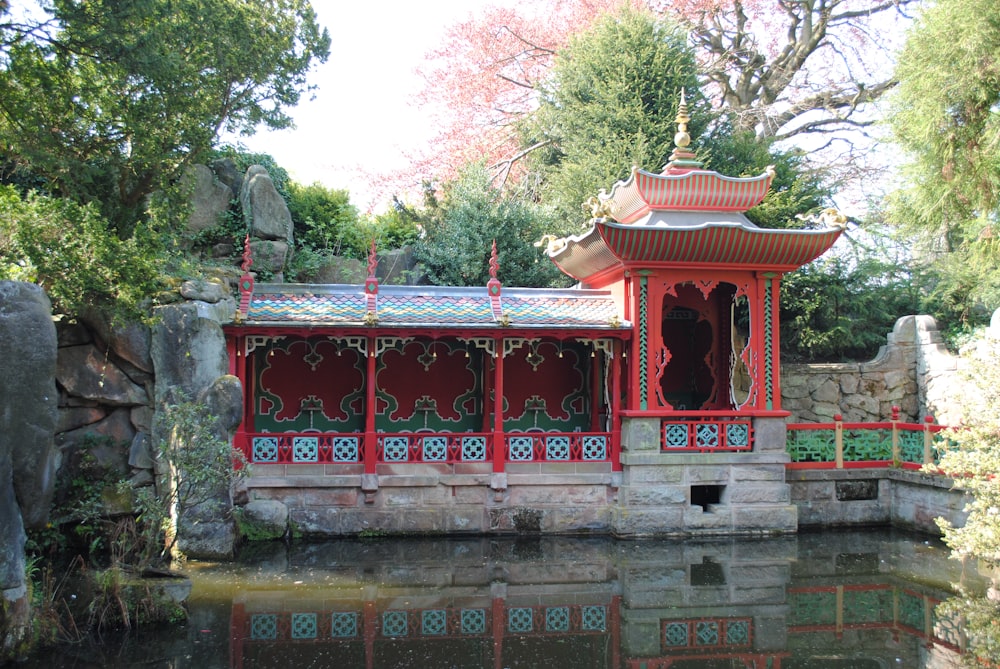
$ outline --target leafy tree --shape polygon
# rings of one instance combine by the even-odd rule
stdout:
[[[574,35],[590,27],[604,15],[624,7],[651,9],[681,24],[695,46],[701,80],[709,85],[705,92],[735,117],[736,127],[764,138],[786,139],[811,133],[825,141],[844,141],[840,131],[862,129],[872,122],[867,106],[891,88],[894,81],[879,64],[889,58],[887,39],[894,20],[905,19],[901,11],[919,0],[609,0],[536,0],[519,4],[517,8],[495,8],[451,27],[442,47],[429,55],[424,70],[427,86],[421,102],[440,110],[440,134],[432,144],[432,152],[415,161],[417,170],[425,175],[453,176],[458,167],[474,159],[483,159],[499,173],[523,176],[517,163],[526,152],[517,132],[519,121],[535,110],[556,55]]]
[[[539,111],[532,116],[532,131],[525,144],[546,145],[533,153],[527,164],[535,166],[537,174],[523,181],[537,184],[538,200],[555,211],[559,221],[580,222],[586,218],[580,207],[586,199],[628,175],[633,165],[658,172],[673,150],[679,90],[687,90],[692,119],[688,130],[696,139],[694,148],[704,159],[707,166],[735,176],[756,175],[775,164],[776,176],[767,199],[748,214],[752,221],[763,227],[800,226],[794,216],[820,207],[828,197],[821,172],[807,168],[801,152],[772,150],[773,140],[762,139],[737,127],[731,115],[713,115],[699,89],[694,56],[676,27],[647,13],[628,10],[598,20],[594,27],[573,37],[568,47],[557,54]]]
[[[833,254],[825,256],[786,276],[782,282],[780,333],[783,356],[791,360],[825,361],[868,360],[875,355],[899,316],[918,311],[919,295],[908,271],[899,264],[888,260],[882,251],[860,250],[855,254]]]
[[[492,186],[488,171],[481,164],[468,167],[458,179],[445,185],[442,203],[431,202],[425,211],[425,237],[415,244],[415,256],[424,266],[431,283],[436,285],[485,286],[489,278],[489,264],[492,242],[496,241],[500,266],[498,277],[505,285],[544,287],[565,282],[558,270],[533,244],[546,231],[546,221],[537,207],[509,195],[505,195]]]
[[[351,230],[358,226],[358,211],[350,203],[349,193],[345,190],[330,189],[317,182],[307,186],[291,182],[288,188],[288,205],[294,228],[296,242],[310,247],[314,250],[340,252],[348,238]]]
[[[291,124],[285,109],[296,104],[304,90],[307,71],[314,62],[326,60],[330,36],[317,25],[315,14],[308,0],[275,0],[264,3],[247,3],[240,0],[52,0],[40,6],[41,18],[0,24],[0,150],[44,179],[46,192],[82,203],[96,202],[113,230],[126,239],[143,216],[147,195],[172,184],[184,167],[204,154],[222,130],[251,133],[260,124],[277,129]]]
[[[1000,488],[997,484],[996,473],[1000,468],[1000,377],[996,363],[1000,353],[1000,342],[995,333],[990,333],[963,351],[965,376],[967,387],[961,407],[960,425],[950,429],[946,434],[955,447],[945,452],[939,463],[940,470],[955,475],[955,486],[970,493],[970,500],[965,509],[968,514],[963,527],[955,527],[942,518],[937,521],[946,542],[956,557],[984,560],[992,569],[1000,566],[1000,525],[997,521],[997,514],[1000,507]]]
[[[680,90],[690,91],[689,103],[694,109],[691,131],[694,137],[701,133],[708,115],[707,103],[698,90],[694,55],[686,46],[684,33],[644,12],[625,11],[603,17],[589,30],[576,34],[556,56],[538,109],[530,124],[537,134],[531,135],[528,144],[546,144],[545,150],[534,153],[532,163],[539,166],[542,200],[556,211],[560,219],[583,221],[582,203],[601,189],[627,177],[632,165],[656,169],[664,163],[672,149]]]
[[[1000,295],[1000,228],[997,223],[1000,206],[1000,114],[996,113],[1000,95],[1000,24],[994,3],[987,0],[951,0],[930,5],[921,13],[900,54],[896,71],[900,84],[892,99],[889,121],[897,144],[906,152],[905,187],[893,195],[889,205],[893,220],[917,239],[918,260],[931,266],[935,293],[960,306],[966,317],[974,314],[978,302],[994,306]]]
[[[159,247],[159,240],[136,236],[123,240],[107,233],[107,225],[93,204],[82,206],[68,200],[32,194],[22,198],[12,186],[0,186],[0,278],[32,281],[42,285],[59,313],[78,314],[88,307],[102,307],[120,316],[136,318],[144,313],[145,299],[160,288],[163,269],[162,256],[149,250]]]

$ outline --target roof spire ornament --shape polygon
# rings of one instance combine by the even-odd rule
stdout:
[[[499,267],[497,247],[495,239],[493,239],[489,263],[489,270],[490,278],[487,283],[487,290],[494,319],[497,322],[502,326],[506,327],[509,323],[509,317],[503,313],[501,298],[501,284],[497,277]]]
[[[379,282],[376,274],[378,261],[377,256],[376,242],[373,237],[368,256],[368,276],[365,283],[366,307],[366,313],[364,319],[365,324],[371,326],[377,324]]]
[[[679,174],[702,169],[702,163],[696,160],[695,154],[687,148],[691,142],[691,138],[687,130],[687,126],[691,119],[688,109],[685,92],[682,87],[678,111],[675,121],[678,127],[674,137],[675,148],[669,158],[669,162],[664,166],[662,173]]]

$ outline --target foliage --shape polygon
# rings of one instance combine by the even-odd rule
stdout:
[[[110,233],[106,222],[93,204],[82,206],[68,200],[30,194],[22,199],[11,186],[0,186],[0,278],[27,280],[38,283],[45,289],[57,312],[76,315],[86,308],[99,307],[124,318],[138,318],[144,313],[147,299],[161,288],[160,280],[163,269],[162,241],[146,231],[124,240]]]
[[[785,138],[808,133],[819,136],[821,141],[844,141],[835,131],[864,129],[871,121],[868,106],[895,83],[878,64],[887,60],[893,21],[906,20],[901,10],[919,0],[670,0],[536,0],[520,2],[516,8],[495,7],[450,27],[441,48],[428,55],[423,70],[427,84],[421,100],[427,107],[440,109],[439,132],[428,155],[417,161],[416,169],[425,176],[453,177],[459,166],[478,159],[505,171],[524,152],[515,126],[538,107],[540,86],[546,82],[555,56],[573,36],[587,29],[605,15],[626,7],[651,10],[681,24],[693,41],[705,90],[724,111],[733,113],[740,129],[751,131],[763,138]],[[520,177],[516,164],[510,173]]]
[[[143,218],[147,195],[172,185],[186,167],[206,152],[221,131],[251,132],[260,125],[278,129],[291,124],[285,109],[296,104],[306,87],[306,75],[311,65],[329,55],[329,35],[318,26],[309,0],[285,0],[273,3],[247,3],[237,0],[138,0],[134,2],[54,0],[39,5],[36,17],[0,24],[0,144],[5,154],[44,179],[46,192],[82,203],[95,202],[114,231],[125,240]]]
[[[593,27],[574,36],[555,56],[548,80],[543,85],[540,107],[531,119],[526,145],[545,145],[531,154],[530,164],[540,173],[541,199],[556,212],[557,219],[580,224],[587,219],[580,205],[600,189],[628,176],[632,165],[657,170],[672,151],[680,90],[689,91],[688,103],[694,109],[691,132],[696,137],[704,127],[709,106],[698,90],[694,55],[686,46],[684,33],[644,12],[626,11],[603,17]]]
[[[489,174],[483,165],[474,165],[463,172],[457,180],[445,185],[443,202],[430,202],[424,238],[416,242],[414,250],[416,259],[424,264],[429,279],[434,285],[485,286],[490,277],[489,264],[492,242],[496,240],[500,268],[497,278],[508,285],[544,287],[564,283],[554,265],[532,243],[544,235],[546,222],[537,207],[500,192],[491,185]]]
[[[729,176],[755,176],[764,172],[768,166],[773,166],[775,174],[768,193],[762,202],[748,211],[746,215],[751,222],[763,228],[800,228],[802,223],[796,217],[821,208],[829,200],[830,190],[826,184],[826,173],[808,164],[800,150],[776,148],[772,140],[762,140],[750,132],[737,130],[727,116],[718,118],[702,141],[705,167]]]
[[[960,665],[971,669],[981,669],[985,667],[996,667],[1000,662],[1000,604],[988,596],[976,595],[963,591],[960,595],[947,599],[935,608],[936,619],[952,619],[960,621],[966,642]]]
[[[1000,93],[1000,27],[994,3],[987,0],[955,0],[927,5],[909,34],[896,66],[900,85],[892,100],[889,121],[896,142],[905,152],[904,177],[906,186],[895,193],[889,204],[894,222],[914,236],[919,259],[935,279],[934,292],[965,319],[984,303],[990,311],[1000,296],[1000,227],[996,224],[1000,208],[1000,115],[996,112]]]
[[[1000,487],[997,483],[996,472],[1000,470],[1000,373],[996,363],[1000,355],[1000,338],[988,330],[985,336],[962,351],[964,377],[966,388],[960,408],[960,424],[946,431],[947,438],[956,446],[941,457],[939,464],[940,470],[954,477],[955,486],[969,493],[970,497],[966,507],[967,517],[962,527],[956,527],[943,518],[937,521],[944,534],[945,543],[952,549],[953,557],[979,559],[993,568],[1000,567]]]
[[[228,492],[234,483],[248,474],[248,467],[240,452],[233,450],[227,438],[218,431],[217,421],[203,405],[177,395],[176,400],[163,406],[156,414],[159,434],[158,457],[166,472],[157,483],[156,489],[142,488],[136,491],[134,505],[137,512],[135,538],[126,536],[131,563],[143,566],[169,560],[177,538],[170,533],[170,515],[175,514],[179,517],[198,505],[214,500],[221,490]]]
[[[347,244],[353,230],[358,224],[358,211],[349,201],[349,193],[345,190],[336,190],[328,188],[317,182],[307,186],[291,182],[288,187],[288,205],[293,224],[296,243],[306,246],[317,251],[329,251],[339,254],[341,250],[348,251]],[[358,257],[358,253],[365,253],[366,249],[362,247],[342,254]]]
[[[853,256],[842,254],[829,254],[786,276],[782,282],[780,333],[783,357],[792,360],[824,361],[869,360],[875,355],[899,316],[917,312],[919,295],[907,271],[881,254],[868,250]]]
[[[254,165],[259,165],[265,168],[277,191],[286,201],[290,201],[290,185],[292,181],[286,169],[278,164],[271,154],[251,152],[242,146],[224,145],[215,149],[208,154],[210,162],[216,160],[227,159],[232,161],[237,171],[241,176],[245,174],[248,168]]]

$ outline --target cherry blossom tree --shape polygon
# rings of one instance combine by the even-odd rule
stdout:
[[[497,174],[519,176],[519,160],[538,147],[521,139],[518,122],[538,109],[539,89],[549,75],[555,54],[567,44],[570,37],[592,26],[601,16],[628,6],[654,12],[683,25],[697,53],[705,93],[719,108],[734,113],[741,130],[750,130],[765,140],[799,139],[807,135],[822,137],[812,148],[845,138],[844,132],[863,130],[873,122],[865,107],[892,87],[890,52],[901,23],[909,20],[905,10],[921,0],[527,0],[516,7],[495,7],[451,27],[442,46],[429,55],[421,70],[427,86],[417,102],[435,111],[440,131],[424,155],[412,157],[414,167],[404,179],[452,178],[459,167],[473,160],[485,161]]]

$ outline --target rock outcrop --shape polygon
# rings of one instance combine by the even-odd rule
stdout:
[[[0,375],[0,537],[0,627],[0,661],[17,656],[30,628],[30,603],[27,597],[24,557],[25,527],[41,527],[47,522],[54,488],[57,462],[53,445],[57,418],[57,394],[54,380],[56,363],[56,334],[49,301],[42,290],[35,285],[10,281],[0,281],[0,359],[5,360],[4,373]]]

